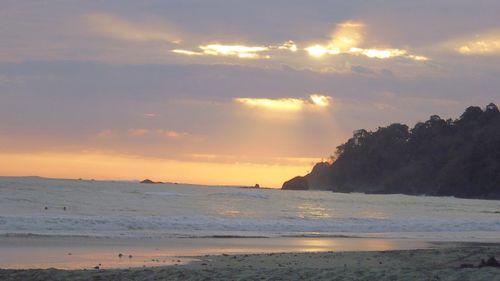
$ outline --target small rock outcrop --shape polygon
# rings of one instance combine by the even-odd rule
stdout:
[[[496,257],[489,257],[486,261],[483,259],[478,266],[479,268],[484,267],[500,267],[500,263],[494,258]]]
[[[156,182],[149,179],[146,179],[140,182],[142,184],[163,184],[163,182]]]

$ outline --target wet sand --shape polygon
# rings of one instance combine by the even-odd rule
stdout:
[[[355,252],[281,253],[207,256],[196,257],[200,260],[183,265],[129,269],[91,270],[58,270],[54,269],[36,270],[0,270],[0,280],[8,281],[13,280],[129,280],[486,280],[491,281],[500,280],[500,268],[488,267],[476,268],[462,268],[465,266],[477,266],[481,259],[485,259],[489,256],[500,257],[500,244],[447,244],[439,244],[433,249]]]
[[[361,251],[380,251],[430,248],[434,245],[424,241],[409,239],[353,238],[343,237],[290,237],[268,238],[148,238],[141,239],[135,238],[100,238],[78,237],[30,236],[0,236],[0,268],[19,269],[53,268],[64,269],[91,269],[97,266],[102,269],[159,266],[184,264],[193,260],[195,256],[230,254],[256,254],[292,252]]]

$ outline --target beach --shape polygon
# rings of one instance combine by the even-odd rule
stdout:
[[[500,256],[500,244],[460,243],[436,244],[430,249],[379,251],[337,252],[330,251],[322,252],[248,254],[232,255],[227,254],[190,257],[194,260],[186,264],[154,267],[146,267],[126,269],[105,269],[69,270],[47,269],[17,270],[0,270],[0,280],[8,281],[13,280],[155,280],[487,280],[491,281],[500,280],[500,268],[490,267],[477,267],[482,259],[486,259],[491,256]]]

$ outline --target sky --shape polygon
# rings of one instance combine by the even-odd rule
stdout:
[[[413,125],[435,114],[445,118],[457,118],[467,106],[500,102],[500,2],[492,0],[423,0],[419,1],[391,0],[312,1],[280,0],[229,1],[225,0],[63,1],[57,0],[27,1],[1,0],[0,5],[0,165],[0,175],[123,180],[140,180],[146,178],[162,181],[218,185],[255,185],[277,187],[293,176],[306,174],[315,162],[325,160],[359,128],[371,130],[397,122]]]

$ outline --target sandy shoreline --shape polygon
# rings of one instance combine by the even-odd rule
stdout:
[[[361,252],[272,253],[267,254],[223,255],[211,255],[196,257],[198,261],[183,265],[179,265],[130,269],[92,270],[59,270],[55,269],[37,270],[0,270],[0,280],[8,281],[13,280],[168,280],[500,280],[500,268],[488,267],[461,268],[464,264],[476,266],[480,263],[481,259],[486,259],[491,256],[500,257],[500,244],[456,243],[436,244],[436,248],[430,249],[383,251]]]
[[[434,246],[426,241],[411,239],[385,239],[381,238],[295,237],[259,238],[123,238],[74,237],[68,236],[0,236],[0,268],[9,269],[40,269],[47,268],[70,269],[91,269],[98,265],[101,269],[160,266],[188,263],[193,259],[189,257],[196,256],[231,254],[260,254],[284,252],[370,251],[404,250],[429,248]]]

